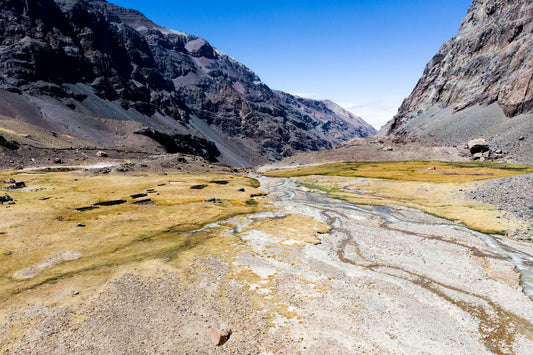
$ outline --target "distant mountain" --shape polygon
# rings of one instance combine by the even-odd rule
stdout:
[[[236,166],[253,164],[280,159],[296,152],[329,149],[348,139],[376,134],[370,125],[331,102],[311,100],[272,90],[252,71],[231,57],[214,48],[204,39],[164,28],[150,21],[138,11],[121,8],[105,1],[61,0],[1,0],[0,8],[0,128],[23,124],[26,131],[35,129],[33,145],[40,146],[56,144],[62,139],[72,146],[120,147],[130,149],[178,151],[195,154]],[[0,133],[16,141],[18,136]]]
[[[417,137],[434,144],[461,144],[472,138],[485,137],[493,147],[506,151],[519,160],[533,162],[533,2],[529,0],[475,0],[470,7],[457,35],[441,47],[439,51],[427,65],[422,77],[409,97],[405,99],[396,116],[380,130],[380,135],[389,134]]]

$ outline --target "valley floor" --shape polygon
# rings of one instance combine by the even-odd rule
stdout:
[[[253,180],[233,175],[154,175],[146,174],[85,176],[69,172],[49,177],[50,173],[30,178],[49,189],[20,191],[16,205],[2,206],[2,253],[10,242],[12,254],[0,254],[3,270],[0,276],[0,352],[32,354],[83,353],[184,353],[243,354],[266,353],[352,354],[359,353],[489,353],[529,354],[533,344],[533,302],[523,291],[516,263],[529,274],[533,264],[533,244],[509,238],[483,235],[451,222],[405,207],[355,205],[296,184],[293,179],[256,176],[267,196],[261,197]],[[125,199],[124,204],[79,212],[70,207],[60,211],[63,201],[77,201],[74,207],[92,206],[116,181],[122,188],[107,200]],[[40,206],[31,218],[61,215],[65,220],[31,226],[28,206]],[[45,240],[46,230],[62,222],[70,225],[71,230],[54,240]],[[210,335],[224,328],[233,329],[227,343],[215,347]],[[50,196],[56,196],[54,211],[44,207]],[[154,205],[133,205],[137,200],[150,198]],[[52,189],[59,177],[63,185],[59,192]],[[198,224],[183,227],[188,215]],[[148,197],[129,197],[136,192],[148,193]],[[153,224],[143,222],[149,209]],[[130,227],[116,224],[126,218]],[[69,194],[73,187],[84,195]],[[19,215],[10,214],[17,207]]]

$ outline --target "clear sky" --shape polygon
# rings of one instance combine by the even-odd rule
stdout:
[[[120,6],[139,10],[157,24],[204,38],[213,46],[237,59],[255,72],[269,87],[305,97],[320,99],[330,99],[360,116],[378,129],[395,114],[403,99],[409,95],[422,73],[426,64],[444,43],[456,34],[470,4],[471,0],[281,0],[205,0],[201,1],[135,0],[108,0]]]

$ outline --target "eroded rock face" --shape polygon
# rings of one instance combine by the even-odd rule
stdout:
[[[530,115],[533,111],[533,87],[531,83],[533,76],[533,2],[526,0],[474,0],[456,36],[442,46],[440,50],[427,65],[422,77],[409,97],[405,99],[398,111],[397,115],[380,130],[380,134],[393,134],[417,136],[442,143],[446,141],[457,143],[481,136],[489,137],[502,130],[508,130],[508,126],[522,125],[521,131],[531,132],[532,118],[511,124],[508,119],[523,115]],[[490,106],[493,109],[483,111],[486,120],[482,117],[471,118],[473,111]],[[442,132],[445,127],[441,127],[431,121],[436,119],[447,120],[448,136]],[[495,131],[482,123],[494,118],[498,122],[491,122],[490,126],[499,126]],[[517,138],[514,134],[498,143],[505,144]],[[459,131],[472,131],[470,136]]]
[[[57,117],[57,109],[51,109],[49,97],[56,99],[53,104],[69,109],[60,111],[63,117],[70,115],[68,121],[101,117],[141,122],[144,128],[155,129],[169,136],[190,135],[216,143],[221,152],[221,160],[239,165],[275,160],[299,151],[328,149],[347,139],[375,134],[375,130],[365,122],[328,102],[299,99],[288,94],[275,92],[262,82],[256,74],[234,59],[214,48],[204,39],[158,26],[135,10],[128,10],[99,0],[60,0],[24,1],[10,0],[0,3],[0,88],[28,98],[32,105],[38,105],[31,97],[45,97],[47,107],[41,111],[52,112]],[[59,133],[81,138],[104,148],[112,142],[112,137],[104,143],[93,122],[80,129],[83,136],[65,128],[68,122],[53,125],[44,113],[37,124],[48,129],[65,129]],[[0,106],[0,114],[7,110],[12,117],[25,117],[24,113],[11,102],[9,110]],[[192,151],[203,150],[204,146],[196,144]]]

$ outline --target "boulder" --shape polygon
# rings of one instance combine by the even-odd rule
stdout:
[[[102,151],[97,151],[96,154],[97,157],[108,157],[108,154],[106,152]]]
[[[477,153],[482,153],[491,151],[490,150],[490,148],[488,144],[485,139],[473,139],[468,142],[468,150],[469,148],[471,154],[473,155]]]

